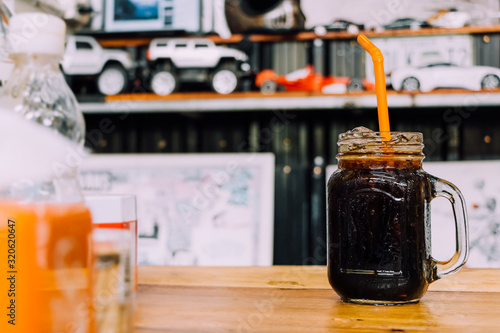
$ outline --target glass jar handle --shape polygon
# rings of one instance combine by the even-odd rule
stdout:
[[[444,261],[438,261],[433,258],[432,259],[435,268],[432,275],[431,282],[458,271],[466,262],[468,258],[469,250],[468,224],[466,210],[465,201],[459,189],[451,183],[445,180],[429,175],[429,178],[431,186],[431,200],[437,197],[442,197],[448,199],[452,205],[452,208],[455,221],[456,231],[456,247],[455,252],[451,259]]]

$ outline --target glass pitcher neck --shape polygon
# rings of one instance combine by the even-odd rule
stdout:
[[[66,82],[59,66],[61,57],[57,55],[34,53],[15,53],[10,55],[14,63],[14,68],[10,77],[0,96],[3,106],[29,119],[55,131],[83,147],[85,128],[84,119],[75,96]]]
[[[398,155],[381,154],[381,155],[372,154],[370,155],[364,155],[360,156],[354,155],[337,156],[339,169],[421,169],[424,156]]]
[[[423,137],[421,133],[411,132],[390,132],[390,138],[380,132],[374,132],[363,127],[359,127],[340,135],[338,141],[339,151],[337,158],[339,161],[339,168],[396,168],[400,169],[407,168],[416,169],[421,168],[422,161],[425,156],[423,153]]]
[[[84,198],[77,177],[64,177],[66,178],[51,179],[40,181],[33,181],[25,180],[13,183],[7,188],[0,190],[0,200],[5,199],[14,200],[21,203],[56,203],[67,204],[80,203],[84,202]]]

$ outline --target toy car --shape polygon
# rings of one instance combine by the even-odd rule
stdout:
[[[347,91],[374,90],[376,85],[364,79],[352,79],[348,77],[329,76],[325,77],[319,73],[315,73],[312,64],[285,75],[279,75],[271,69],[264,70],[257,74],[255,82],[262,92],[266,94],[275,93],[279,86],[288,91],[320,91],[324,93],[343,93]]]
[[[461,88],[478,91],[482,89],[495,89],[499,87],[500,83],[500,69],[495,67],[483,66],[460,67],[451,63],[435,63],[420,67],[407,67],[394,70],[390,75],[393,88],[398,91],[403,90],[411,92],[418,91],[427,92],[437,88]]]
[[[319,25],[314,27],[314,31],[318,36],[323,36],[329,31],[346,31],[352,34],[358,34],[360,30],[364,30],[364,25],[355,23],[350,21],[341,19],[338,19],[333,21],[330,25]]]
[[[64,74],[68,76],[97,76],[97,85],[99,92],[105,95],[115,95],[125,91],[129,83],[129,79],[133,76],[135,68],[135,64],[128,52],[121,50],[110,50],[102,48],[94,38],[86,36],[68,36],[64,56],[61,65]]]
[[[151,41],[147,54],[147,58],[152,64],[154,71],[151,80],[151,88],[157,95],[167,95],[175,91],[178,87],[180,82],[210,82],[214,91],[220,94],[228,94],[236,90],[242,77],[249,74],[251,68],[248,62],[248,56],[240,50],[217,46],[209,39],[163,39],[159,38]]]
[[[432,26],[436,27],[447,28],[451,29],[452,28],[459,28],[469,24],[471,19],[470,13],[463,11],[459,11],[454,8],[451,9],[440,11],[439,13],[427,20]]]
[[[375,23],[370,23],[366,26],[366,30],[372,30],[377,32],[381,32],[385,30],[405,29],[418,30],[421,28],[431,26],[425,21],[420,20],[413,18],[406,17],[408,18],[400,18],[393,21],[384,25],[382,25]]]
[[[383,28],[387,30],[402,29],[408,29],[417,30],[423,27],[429,27],[429,25],[427,22],[419,20],[412,18],[400,18],[388,24],[384,25],[383,24]]]

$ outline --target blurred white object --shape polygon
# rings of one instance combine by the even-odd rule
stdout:
[[[11,9],[11,11],[13,11],[15,2],[14,0],[2,0],[4,1],[0,1],[1,2],[3,2],[7,7]]]
[[[4,86],[10,75],[13,68],[13,62],[8,58],[7,43],[8,24],[12,13],[10,9],[12,5],[2,0],[0,0],[0,90],[2,86]]]
[[[99,31],[104,29],[104,4],[103,0],[90,0],[90,4],[92,9],[91,20],[91,30],[95,31]]]
[[[231,37],[231,33],[229,29],[225,15],[224,4],[224,0],[202,0],[202,31],[206,33],[210,33],[214,32],[218,34],[221,38],[227,39]]]
[[[464,11],[451,10],[449,11],[441,11],[435,16],[428,19],[428,23],[435,27],[448,28],[450,29],[455,28],[459,28],[464,26],[470,24],[471,17],[469,13]]]
[[[14,16],[10,21],[8,40],[10,50],[9,53],[14,54],[26,53],[31,54],[37,53],[42,54],[61,55],[64,51],[64,44],[66,27],[64,22],[60,18],[42,13],[23,13]]]
[[[127,88],[132,72],[136,65],[128,52],[121,50],[117,50],[103,49],[100,45],[94,38],[85,36],[68,36],[63,60],[61,64],[63,71],[66,75],[98,75],[97,84],[100,93],[104,95],[115,95],[121,93]]]
[[[16,13],[29,12],[36,10],[42,11],[59,17],[67,21],[74,22],[82,25],[88,22],[91,14],[86,10],[90,8],[90,0],[17,0],[15,10]]]
[[[0,108],[0,157],[5,161],[9,161],[2,164],[2,172],[0,172],[0,189],[17,181],[30,181],[35,182],[40,180],[54,178],[55,168],[59,165],[67,165],[67,159],[73,159],[75,154],[80,154],[78,146],[62,136],[54,135],[54,133],[48,129],[32,122],[27,121],[22,117],[10,110]],[[36,164],[36,168],[32,167]]]
[[[335,83],[323,87],[321,91],[322,93],[327,94],[343,94],[347,92],[347,86],[344,84],[339,83]]]
[[[477,91],[484,89],[495,89],[499,87],[500,83],[500,69],[495,67],[481,66],[462,67],[449,63],[437,63],[421,67],[410,67],[397,69],[392,72],[391,77],[392,86],[395,90],[416,91],[428,92],[436,88],[462,88]]]
[[[86,205],[88,206],[91,211],[94,224],[113,224],[134,223],[137,221],[136,212],[136,201],[134,195],[123,195],[112,194],[108,195],[89,195],[85,196]]]

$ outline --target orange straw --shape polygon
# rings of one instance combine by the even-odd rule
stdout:
[[[390,132],[390,127],[388,109],[384,67],[383,64],[383,56],[381,51],[364,35],[359,35],[357,39],[358,43],[371,55],[374,64],[375,82],[378,112],[379,126],[379,130],[385,141],[389,141],[391,137]]]

